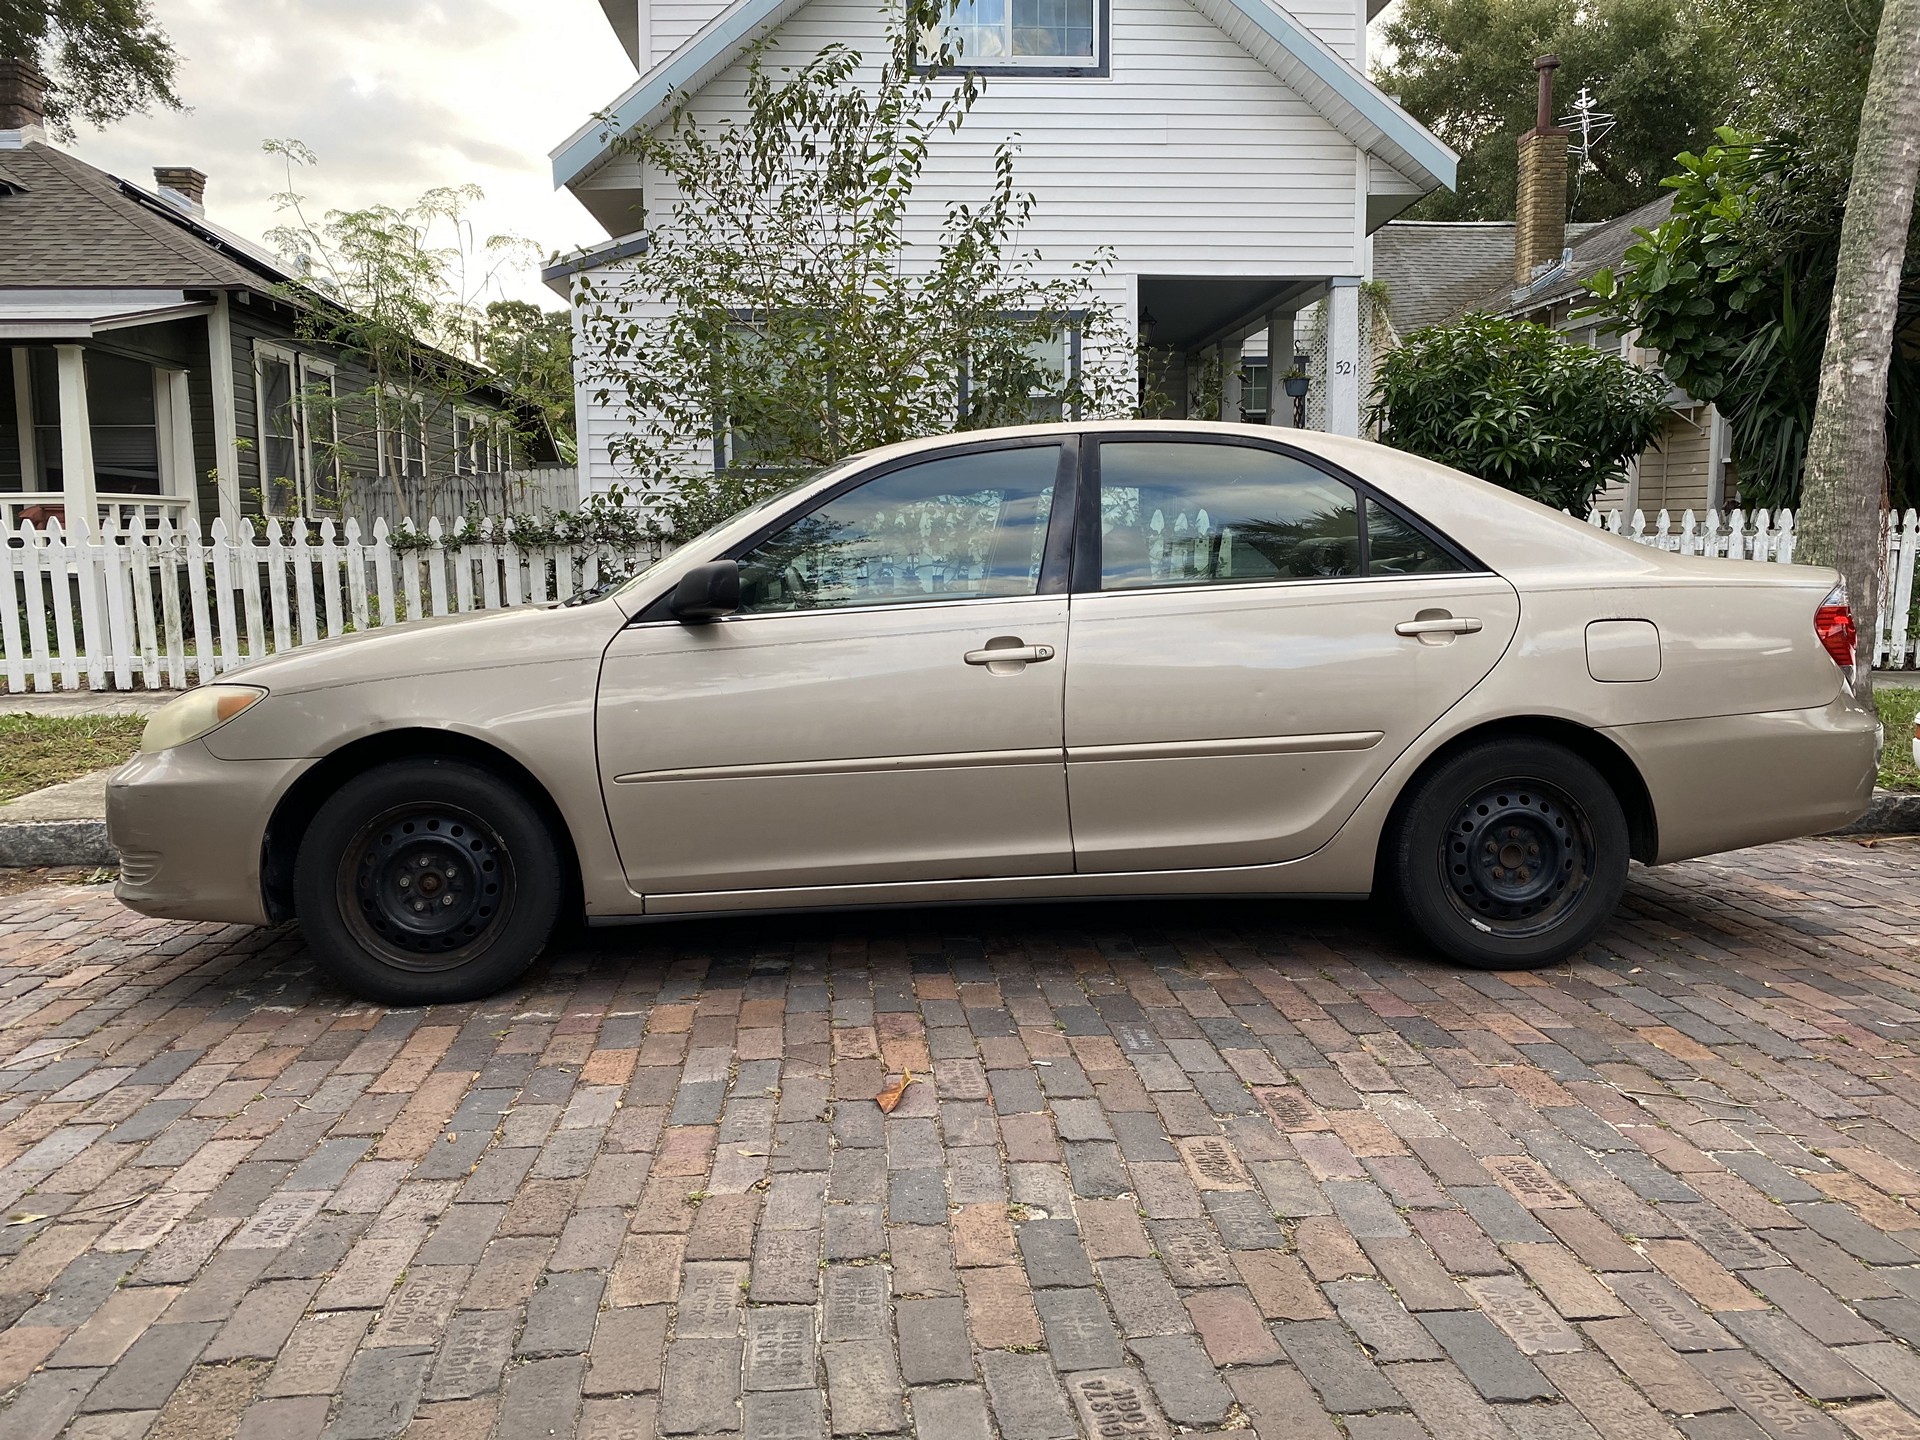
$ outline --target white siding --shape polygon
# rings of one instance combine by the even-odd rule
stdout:
[[[656,64],[670,55],[711,20],[727,8],[729,0],[650,0],[652,59]]]
[[[1114,0],[1111,78],[993,77],[958,137],[938,139],[921,181],[926,222],[936,225],[948,203],[984,194],[994,147],[1006,137],[1018,137],[1017,181],[1037,198],[1027,242],[1051,258],[1069,263],[1104,245],[1114,248],[1120,272],[1275,276],[1359,273],[1364,258],[1356,253],[1354,147],[1236,44],[1181,0]],[[816,0],[783,26],[768,59],[774,65],[798,63],[837,40],[876,56],[885,44],[883,16],[868,0]],[[703,118],[738,117],[743,111],[745,66],[735,66],[706,85],[695,102]],[[655,196],[653,213],[664,213],[665,196]]]
[[[1034,216],[1021,240],[1059,273],[1106,247],[1115,257],[1105,288],[1132,330],[1139,275],[1150,274],[1312,279],[1365,273],[1356,149],[1231,38],[1182,0],[1113,0],[1110,78],[993,77],[959,136],[938,138],[923,174],[913,234],[931,238],[950,204],[983,196],[991,183],[993,150],[1001,140],[1017,136],[1016,183],[1036,196]],[[846,43],[872,57],[884,50],[884,17],[875,0],[815,0],[782,27],[767,60],[774,67],[800,63],[831,42]],[[615,477],[605,448],[623,421],[597,406],[583,386],[579,399],[581,466],[597,489]],[[745,67],[736,65],[709,82],[694,102],[703,119],[714,121],[743,114]],[[656,182],[648,185],[650,213],[665,215],[672,197]],[[1351,27],[1357,6],[1328,4]],[[656,18],[668,8],[654,0]]]
[[[1365,23],[1363,13],[1354,0],[1272,0],[1276,7],[1285,11],[1311,31],[1332,51],[1364,71],[1365,67]]]

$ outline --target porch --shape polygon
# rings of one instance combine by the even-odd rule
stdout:
[[[154,527],[163,517],[174,524],[199,518],[199,478],[212,467],[212,395],[208,378],[207,316],[215,307],[179,291],[22,291],[0,296],[0,517],[7,527],[58,519],[69,529],[81,517],[95,531],[109,518],[120,530]]]
[[[1158,418],[1198,418],[1315,429],[1358,437],[1371,367],[1361,279],[1347,276],[1314,277],[1144,275],[1138,276],[1138,320],[1143,353],[1142,405]],[[1288,394],[1287,376],[1295,374],[1294,390],[1305,394]]]

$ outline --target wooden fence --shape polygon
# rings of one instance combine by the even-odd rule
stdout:
[[[1724,517],[1710,510],[1702,521],[1690,509],[1676,519],[1663,509],[1651,522],[1640,510],[1628,517],[1618,510],[1590,515],[1590,523],[1637,542],[1682,554],[1791,564],[1795,550],[1794,517],[1789,509],[1772,513],[1760,508],[1749,515],[1736,508]],[[1873,632],[1862,637],[1872,643],[1875,669],[1911,669],[1916,665],[1916,626],[1920,626],[1920,613],[1915,607],[1916,556],[1920,553],[1920,515],[1911,509],[1886,514],[1883,541],[1882,585]],[[1866,609],[1855,597],[1854,612],[1864,622]]]
[[[242,526],[233,534],[218,520],[204,538],[196,523],[176,528],[163,519],[153,527],[64,534],[59,523],[0,527],[0,676],[8,690],[176,688],[204,681],[251,660],[327,637],[411,619],[570,598],[653,557],[592,547],[518,543],[508,521],[486,521],[476,534],[431,520],[423,536],[394,531],[380,518],[365,535],[358,521]],[[1632,540],[1679,553],[1784,564],[1794,557],[1793,515],[1735,511],[1723,516],[1593,514],[1589,522]],[[1888,516],[1883,588],[1872,640],[1876,667],[1906,669],[1916,664],[1915,558],[1920,557],[1920,515]]]
[[[213,678],[250,660],[333,636],[413,619],[570,598],[651,558],[587,546],[517,544],[507,521],[486,522],[475,535],[430,521],[423,536],[391,531],[384,519],[374,521],[369,538],[352,518],[343,524],[270,521],[231,532],[216,520],[204,540],[196,523],[121,531],[109,522],[97,533],[64,534],[59,522],[0,531],[0,673],[8,690],[179,688]]]

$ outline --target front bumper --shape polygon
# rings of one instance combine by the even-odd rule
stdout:
[[[1865,813],[1872,801],[1882,734],[1875,711],[1845,692],[1823,707],[1619,726],[1601,732],[1621,746],[1636,764],[1652,798],[1658,828],[1658,861],[1662,863],[1839,829]]]
[[[143,914],[163,918],[253,924],[268,924],[260,873],[264,834],[277,805],[300,774],[317,762],[310,759],[231,761],[217,759],[201,740],[164,751],[138,754],[109,779],[107,798],[108,837],[121,857],[121,874],[114,893],[124,904]]]

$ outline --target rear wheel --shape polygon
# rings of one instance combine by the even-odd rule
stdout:
[[[1630,842],[1624,812],[1611,787],[1590,762],[1546,740],[1515,739],[1486,741],[1448,759],[1421,780],[1404,811],[1390,854],[1390,879],[1407,915],[1429,943],[1449,958],[1475,968],[1528,968],[1559,960],[1589,941],[1609,919],[1624,888]]]
[[[563,878],[556,845],[540,813],[519,790],[462,761],[422,758],[384,763],[348,781],[320,808],[303,838],[294,870],[296,910],[317,957],[346,990],[389,1004],[416,1005],[475,999],[497,991],[522,975],[547,943],[558,914]]]

